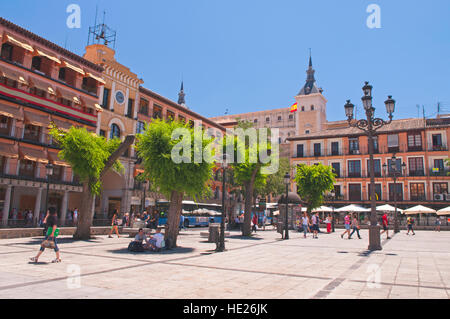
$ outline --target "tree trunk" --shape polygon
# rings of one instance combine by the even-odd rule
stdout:
[[[170,201],[170,205],[169,207],[167,223],[165,232],[166,248],[176,248],[177,238],[179,232],[180,214],[181,216],[182,207],[183,193],[176,191],[172,191]]]
[[[90,230],[93,216],[92,211],[94,203],[95,197],[90,190],[89,184],[86,181],[83,185],[83,191],[81,205],[78,216],[78,220],[76,232],[73,236],[74,239],[79,240],[88,240],[91,238],[91,234]]]
[[[261,166],[259,163],[258,163],[252,173],[250,181],[244,183],[245,193],[245,204],[244,219],[244,223],[242,229],[242,236],[250,236],[251,234],[251,217],[253,202],[254,182],[255,184],[256,175]]]

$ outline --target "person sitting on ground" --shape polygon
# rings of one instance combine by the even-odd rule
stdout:
[[[150,240],[149,241],[150,246],[153,250],[157,250],[162,248],[162,244],[164,240],[164,236],[161,232],[161,228],[157,228],[156,231],[155,235],[151,236]]]
[[[140,228],[137,235],[135,236],[135,240],[133,241],[140,243],[145,249],[149,248],[150,245],[149,240],[145,233],[144,232],[143,228]],[[145,245],[144,245],[143,241],[144,242],[145,240]]]

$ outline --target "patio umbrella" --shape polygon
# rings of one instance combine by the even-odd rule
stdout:
[[[312,210],[312,212],[333,212],[333,209],[330,207],[325,206],[321,206],[317,208]]]
[[[278,210],[276,211],[275,211],[271,214],[274,216],[278,216],[280,213],[280,211]]]
[[[437,215],[441,216],[444,215],[450,215],[450,206],[448,207],[437,211]]]
[[[363,207],[357,205],[351,204],[352,205],[345,206],[341,208],[335,210],[335,212],[370,212],[371,210],[372,209],[367,209]]]
[[[393,212],[395,211],[395,207],[392,206],[388,204],[384,205],[378,206],[376,208],[377,211],[384,212]],[[403,212],[403,210],[398,208],[397,209],[398,212]]]
[[[436,212],[436,211],[432,209],[421,205],[417,205],[417,206],[412,207],[403,211],[403,213],[407,215],[424,214],[435,214]]]

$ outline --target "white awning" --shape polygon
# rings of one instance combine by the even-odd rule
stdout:
[[[439,216],[446,215],[450,215],[450,206],[448,207],[437,211],[437,215],[441,215]]]
[[[370,212],[371,210],[372,209],[367,209],[363,207],[357,205],[351,204],[352,205],[345,206],[341,208],[335,210],[335,212]]]
[[[61,61],[57,58],[38,49],[35,50],[37,51],[35,51],[37,55],[45,57],[48,59],[49,59],[59,64],[61,64]]]
[[[84,77],[85,73],[85,72],[79,67],[69,63],[67,61],[63,61],[63,67],[66,67],[71,69],[83,75]]]
[[[107,83],[101,78],[96,76],[91,73],[87,72],[86,75],[87,77],[91,77],[92,78],[98,82],[104,85],[105,84]]]
[[[407,215],[422,214],[435,214],[436,212],[436,211],[432,209],[421,205],[417,205],[417,206],[412,207],[403,211],[403,213]]]
[[[376,208],[377,211],[382,212],[393,212],[395,211],[395,207],[392,206],[388,204],[384,205],[378,206]],[[398,208],[397,207],[397,211],[402,212],[403,212],[403,210]]]
[[[19,41],[19,40],[15,38],[10,35],[7,34],[6,37],[6,42],[8,42],[17,46],[21,47],[26,50],[33,52],[34,52],[34,50],[32,46],[23,41]]]

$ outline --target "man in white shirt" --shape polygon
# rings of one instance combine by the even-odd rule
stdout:
[[[149,242],[152,248],[155,250],[162,248],[162,244],[164,240],[164,236],[165,235],[161,234],[161,229],[157,227],[155,235],[151,237]]]

